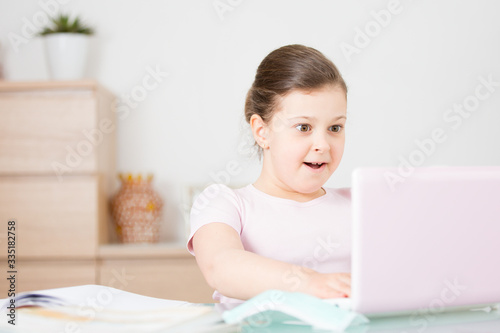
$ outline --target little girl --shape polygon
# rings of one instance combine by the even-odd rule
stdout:
[[[276,289],[306,293],[322,298],[350,297],[350,193],[348,189],[335,189],[322,187],[339,165],[344,149],[347,87],[335,65],[316,49],[299,45],[288,45],[271,52],[259,65],[254,82],[247,95],[245,107],[245,115],[263,157],[262,173],[253,184],[234,190],[224,185],[210,185],[198,196],[191,211],[191,234],[188,241],[188,250],[194,255],[201,270],[209,285],[215,289],[214,300],[222,302],[235,302],[245,300],[269,289]]]

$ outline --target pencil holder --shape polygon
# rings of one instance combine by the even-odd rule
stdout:
[[[160,218],[161,210],[163,206],[163,201],[153,188],[151,183],[153,176],[149,175],[145,179],[140,175],[134,177],[130,174],[124,175],[120,173],[121,187],[111,202],[112,208],[112,215],[119,240],[123,243],[153,243],[158,242],[159,238]]]

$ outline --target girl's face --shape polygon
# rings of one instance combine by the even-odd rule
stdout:
[[[268,185],[275,188],[270,192],[282,191],[284,198],[289,194],[316,194],[337,168],[344,153],[346,112],[347,103],[345,93],[341,88],[329,86],[309,92],[299,91],[293,91],[281,99],[280,106],[271,119],[268,124],[264,124],[261,132],[263,140],[264,152],[263,172],[261,176],[265,178]]]

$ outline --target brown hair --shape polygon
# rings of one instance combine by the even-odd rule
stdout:
[[[247,122],[249,122],[253,114],[258,114],[266,123],[271,119],[276,108],[279,104],[279,98],[284,96],[294,90],[310,90],[319,89],[327,85],[339,86],[347,95],[347,87],[340,73],[334,64],[320,52],[313,48],[295,44],[284,46],[273,51],[264,58],[257,70],[254,81],[246,96],[245,109],[245,117]]]

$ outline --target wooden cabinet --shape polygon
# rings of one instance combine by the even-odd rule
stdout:
[[[108,200],[112,190],[112,178],[115,174],[115,114],[113,110],[113,95],[92,81],[70,82],[0,82],[0,198],[1,244],[5,244],[8,220],[16,220],[16,260],[17,280],[16,291],[22,291],[69,286],[81,284],[98,284],[97,263],[99,246],[107,242],[109,217]],[[2,245],[0,256],[4,262],[7,258],[7,247]],[[0,282],[0,290],[6,290],[6,282],[4,278]]]
[[[127,283],[113,287],[151,296],[187,300],[194,302],[210,302],[212,292],[203,279],[194,259],[182,246],[162,245],[125,246],[121,244],[111,245],[109,200],[117,185],[115,159],[116,116],[114,110],[113,95],[93,81],[52,82],[0,82],[0,258],[5,264],[7,260],[7,221],[16,220],[16,248],[17,292],[85,284],[101,284],[110,285],[124,276],[135,276]],[[0,279],[0,292],[7,290],[7,279]]]
[[[106,245],[100,247],[99,278],[101,284],[118,288],[148,296],[202,303],[209,303],[214,302],[212,298],[213,290],[208,287],[192,255],[184,248],[183,244],[159,244],[151,245],[132,244],[128,245]]]
[[[99,217],[99,207],[105,205],[105,198],[100,198],[98,187],[101,180],[98,175],[76,176],[66,177],[62,182],[47,176],[0,176],[0,217],[4,227],[9,219],[16,219],[16,255],[19,260],[51,258],[70,259],[95,259],[106,222],[105,216]],[[0,257],[6,258],[6,250],[0,252]]]
[[[16,267],[18,272],[16,282],[16,291],[20,292],[64,287],[69,286],[92,284],[98,284],[98,280],[96,274],[96,260],[53,258],[55,259],[40,258],[42,259],[18,259]],[[3,290],[6,291],[5,287],[2,285]],[[5,292],[2,298],[6,297]]]
[[[115,171],[115,148],[116,126],[113,97],[110,93],[92,81],[66,83],[60,82],[26,83],[18,83],[0,82],[0,174],[16,175],[35,174],[57,177],[62,182],[66,176],[99,173],[107,175]]]

